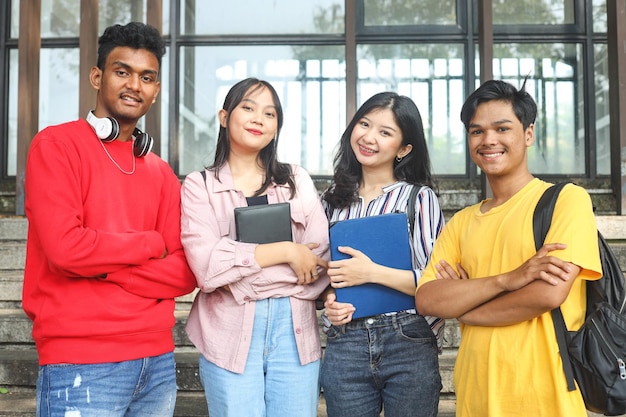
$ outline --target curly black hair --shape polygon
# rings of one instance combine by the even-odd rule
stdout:
[[[159,31],[152,26],[139,22],[131,22],[125,25],[118,24],[107,27],[98,41],[99,45],[98,52],[97,67],[103,70],[107,57],[114,48],[119,47],[129,47],[135,49],[144,49],[154,54],[157,59],[160,68],[163,55],[164,55],[166,50],[164,41]]]

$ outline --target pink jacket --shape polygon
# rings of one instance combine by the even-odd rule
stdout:
[[[235,188],[229,166],[227,164],[219,170],[219,181],[208,169],[206,186],[199,171],[187,175],[181,190],[181,238],[188,263],[195,275],[200,291],[194,301],[186,327],[189,338],[209,361],[232,372],[243,373],[250,345],[255,311],[255,300],[290,296],[296,342],[301,363],[306,364],[322,358],[318,322],[314,301],[330,283],[325,273],[315,282],[309,285],[298,285],[296,275],[287,263],[261,269],[254,257],[256,244],[235,242],[234,208],[247,205],[244,195]],[[291,207],[293,242],[304,243],[316,242],[321,244],[314,252],[329,260],[328,223],[313,181],[303,168],[293,165],[293,169],[297,192],[293,199],[289,200],[290,192],[288,186],[272,184],[267,192],[268,203],[289,202]],[[223,289],[227,284],[230,291]]]

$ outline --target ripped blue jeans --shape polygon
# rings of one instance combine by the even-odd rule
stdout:
[[[89,364],[65,364],[40,366],[37,384],[37,417],[173,417],[177,389],[174,357],[172,352],[159,356],[115,363]]]

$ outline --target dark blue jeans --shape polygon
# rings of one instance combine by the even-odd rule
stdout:
[[[359,319],[340,327],[332,326],[327,333],[327,343],[321,373],[321,383],[326,401],[328,417],[378,417],[384,407],[385,417],[435,417],[438,411],[439,395],[442,386],[439,372],[437,344],[434,334],[423,317],[415,314],[399,313],[391,316],[382,315]]]

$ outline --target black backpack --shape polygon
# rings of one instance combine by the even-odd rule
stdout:
[[[569,391],[575,390],[574,378],[578,384],[587,409],[593,412],[613,416],[626,414],[626,329],[624,277],[617,259],[600,233],[598,232],[599,249],[603,274],[602,278],[596,281],[587,281],[586,286],[587,292],[586,315],[584,323],[578,331],[567,331],[560,307],[551,311],[557,340]],[[534,212],[533,225],[535,244],[537,250],[542,246],[550,226],[555,205],[559,192],[568,183],[559,183],[547,189],[540,199]]]

